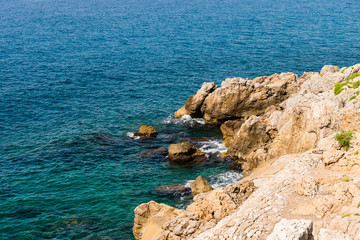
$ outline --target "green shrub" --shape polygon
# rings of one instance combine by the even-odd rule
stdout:
[[[345,88],[343,87],[347,86],[348,82],[343,82],[345,83],[336,83],[334,87],[334,94],[337,95],[341,93]]]
[[[356,155],[360,154],[359,153],[359,151],[357,151],[353,154]]]
[[[354,73],[345,80],[348,81],[352,80],[357,77],[360,76],[360,73],[356,72]]]
[[[335,138],[345,151],[349,150],[350,146],[350,142],[353,137],[354,133],[355,132],[349,131],[342,131],[338,133],[336,133]]]
[[[344,215],[343,214],[342,218],[348,217],[352,215],[352,213],[349,213]]]
[[[353,89],[357,89],[360,85],[360,80],[352,83],[352,87]]]
[[[342,73],[347,69],[349,68],[347,67],[345,67],[345,68],[341,70],[341,74]]]

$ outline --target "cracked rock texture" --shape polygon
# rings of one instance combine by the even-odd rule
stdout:
[[[152,202],[141,205],[135,209],[135,219],[134,232],[135,238],[145,240],[154,239],[183,240],[187,239],[206,240],[229,239],[233,240],[262,239],[303,239],[328,240],[347,239],[360,240],[360,112],[360,98],[357,94],[360,89],[346,88],[338,95],[334,95],[334,84],[345,81],[355,73],[360,71],[360,63],[351,67],[340,69],[335,66],[324,66],[320,73],[306,73],[300,78],[290,73],[256,78],[252,81],[237,78],[225,80],[220,87],[196,98],[196,111],[209,122],[224,122],[221,127],[228,150],[228,154],[241,161],[245,176],[241,181],[233,183],[225,187],[196,195],[191,205],[185,210],[175,209],[169,206]],[[334,138],[335,134],[342,130],[352,130],[354,134],[348,151],[344,150]],[[360,77],[355,77],[351,82],[358,82],[360,86]]]

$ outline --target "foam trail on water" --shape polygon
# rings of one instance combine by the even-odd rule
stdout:
[[[171,115],[162,121],[164,122],[162,123],[169,124],[186,125],[194,126],[197,125],[203,125],[205,124],[205,120],[201,118],[193,118],[189,115],[185,115],[180,118],[174,118],[173,115]]]

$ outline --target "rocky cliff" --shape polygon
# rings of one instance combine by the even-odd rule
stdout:
[[[185,210],[176,209],[153,202],[142,204],[135,211],[134,236],[138,239],[304,239],[360,239],[360,145],[360,96],[360,64],[341,69],[335,66],[324,66],[319,73],[305,73],[300,77],[290,73],[275,74],[268,77],[259,77],[252,80],[237,78],[225,80],[218,88],[212,83],[205,83],[197,93],[189,98],[185,105],[175,113],[176,118],[186,114],[196,117],[203,117],[205,121],[220,124],[228,150],[227,154],[239,161],[246,176],[240,181],[223,188],[196,195],[192,204]]]

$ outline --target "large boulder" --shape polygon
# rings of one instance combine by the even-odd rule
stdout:
[[[296,75],[292,73],[283,73],[279,75],[275,74],[271,76],[258,77],[253,80],[238,78],[233,78],[227,79],[220,85],[222,86],[209,94],[202,105],[201,110],[203,117],[207,122],[222,122],[228,119],[241,118],[246,118],[252,115],[258,115],[263,113],[267,107],[280,103],[291,95],[299,90],[300,81]]]
[[[202,176],[198,176],[195,181],[193,181],[190,185],[191,190],[192,194],[194,197],[198,194],[208,192],[212,190],[213,190],[212,186],[210,185],[206,179]]]
[[[179,142],[181,143],[171,144],[169,146],[169,153],[168,158],[171,162],[176,163],[183,163],[191,161],[201,161],[205,159],[205,153],[200,150],[193,145],[192,143],[188,142]]]
[[[314,238],[312,233],[313,229],[313,224],[311,220],[307,220],[303,219],[299,220],[288,220],[284,218],[281,221],[275,225],[273,232],[265,239],[268,240],[313,240]]]
[[[153,138],[157,136],[158,134],[154,127],[152,126],[143,125],[138,129],[140,130],[136,133],[134,133],[134,137],[147,138]]]
[[[184,106],[177,111],[175,113],[175,117],[179,118],[184,115],[189,115],[192,117],[200,117],[202,116],[200,110],[202,104],[205,99],[208,95],[209,93],[213,92],[216,88],[216,87],[213,82],[204,82],[202,86],[197,92],[195,95],[191,95],[186,102]]]
[[[340,231],[336,231],[322,228],[321,230],[320,228],[319,238],[317,239],[322,240],[351,240],[351,238],[347,235],[343,233]]]

